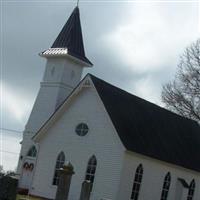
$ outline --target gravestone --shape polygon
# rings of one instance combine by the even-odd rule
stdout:
[[[71,181],[72,176],[74,173],[73,167],[70,162],[68,165],[64,165],[59,171],[59,183],[57,189],[56,196],[55,200],[67,200],[68,198],[68,197]]]
[[[90,195],[92,186],[92,183],[89,181],[85,180],[82,184],[81,192],[80,199],[78,200],[89,200],[90,199]]]

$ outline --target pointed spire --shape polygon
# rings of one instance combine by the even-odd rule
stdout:
[[[77,8],[79,5],[79,0],[77,0]]]
[[[76,6],[68,20],[61,31],[56,39],[53,44],[51,48],[66,48],[69,55],[74,57],[85,62],[90,65],[92,65],[92,63],[86,58],[84,48],[82,33],[80,19],[80,15],[78,6]]]

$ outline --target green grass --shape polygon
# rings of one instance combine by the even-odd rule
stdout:
[[[26,195],[17,195],[17,196],[16,200],[24,199],[24,200],[26,199],[29,200],[27,199],[32,200],[42,200],[42,198],[31,197]]]

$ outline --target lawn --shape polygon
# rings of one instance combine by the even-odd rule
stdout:
[[[42,198],[31,197],[26,195],[17,195],[17,196],[16,200],[42,200]]]

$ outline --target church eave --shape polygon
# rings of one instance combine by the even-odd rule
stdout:
[[[86,67],[92,67],[93,65],[86,57],[82,58],[78,56],[71,53],[70,52],[67,48],[50,48],[38,54],[42,57],[46,58],[55,57],[53,58],[60,57],[67,57],[81,64]]]

